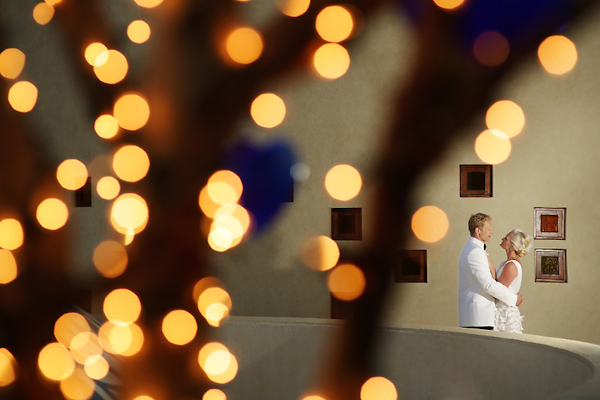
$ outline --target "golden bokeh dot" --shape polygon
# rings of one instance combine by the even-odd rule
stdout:
[[[126,357],[130,357],[139,353],[143,346],[145,340],[143,332],[140,326],[134,323],[126,326],[116,326],[111,333],[114,335],[115,343],[119,343],[122,338],[123,340],[122,344],[128,342],[127,346],[123,348],[119,348],[119,354]]]
[[[181,346],[188,344],[194,339],[198,330],[198,326],[196,320],[193,315],[185,310],[173,310],[164,317],[162,324],[162,331],[164,336],[170,343]]]
[[[335,43],[326,43],[317,49],[313,58],[313,65],[318,74],[323,77],[329,79],[336,79],[344,75],[348,71],[350,64],[350,57],[348,52],[342,45]]]
[[[341,164],[333,167],[327,172],[325,179],[325,187],[330,196],[337,200],[345,201],[350,200],[357,196],[360,192],[362,188],[362,179],[360,173],[353,166],[346,164]]]
[[[308,9],[311,3],[311,0],[275,0],[275,4],[281,13],[287,16],[292,17],[298,17],[304,14]]]
[[[101,82],[108,84],[115,84],[121,82],[127,75],[129,67],[126,57],[120,52],[113,49],[107,50],[107,60],[103,63],[94,63],[93,69],[96,76]]]
[[[84,51],[84,57],[89,65],[94,66],[100,66],[106,63],[108,59],[109,54],[108,49],[105,45],[99,42],[93,42],[88,45]]]
[[[148,207],[146,201],[139,195],[132,193],[124,193],[114,200],[111,210],[111,222],[113,226],[119,233],[126,234],[131,228],[136,234],[144,230],[147,224],[149,213]]]
[[[20,50],[16,48],[8,48],[0,52],[0,75],[8,79],[16,79],[21,73],[24,67],[26,58],[25,54]]]
[[[220,287],[208,287],[201,292],[198,296],[197,303],[198,309],[207,322],[212,326],[219,326],[222,320],[227,317],[232,306],[231,297],[227,291]]]
[[[477,155],[483,162],[494,165],[499,164],[507,160],[510,155],[512,148],[511,142],[507,135],[501,131],[494,129],[484,131],[476,138],[475,145],[475,151]]]
[[[465,2],[465,0],[433,0],[435,4],[439,7],[443,9],[450,10],[456,9],[462,6]]]
[[[84,186],[89,176],[87,168],[82,162],[76,159],[67,159],[60,164],[57,169],[56,177],[60,185],[65,189],[73,191],[77,190]]]
[[[326,400],[325,398],[318,395],[308,395],[304,397],[300,400]]]
[[[64,397],[69,400],[87,400],[93,397],[96,388],[96,384],[85,372],[82,368],[76,368],[70,376],[60,381],[60,390]]]
[[[74,360],[81,365],[85,364],[87,359],[92,356],[101,355],[103,351],[97,335],[91,332],[81,332],[76,335],[72,339],[69,347]]]
[[[449,227],[449,221],[445,212],[441,209],[435,206],[423,206],[414,213],[411,220],[411,228],[416,237],[422,241],[431,243],[439,241],[447,234]]]
[[[134,0],[137,5],[144,8],[153,8],[158,6],[163,3],[163,0]]]
[[[9,103],[14,110],[23,113],[30,112],[35,107],[38,96],[38,90],[36,86],[30,82],[26,81],[19,81],[12,85],[8,93],[8,99]]]
[[[151,33],[151,29],[147,22],[140,20],[135,20],[129,24],[127,30],[127,34],[130,40],[135,43],[139,44],[144,43],[150,38]]]
[[[273,93],[263,93],[255,98],[251,104],[250,113],[255,123],[260,126],[266,128],[274,128],[282,123],[286,115],[286,107],[284,102],[280,97]]]
[[[55,11],[54,7],[46,2],[40,2],[34,7],[33,12],[33,17],[36,22],[40,25],[45,25],[49,23],[52,19],[54,15]]]
[[[94,129],[98,136],[104,139],[110,139],[116,136],[119,130],[119,125],[117,120],[113,116],[108,114],[104,114],[97,118],[94,124]]]
[[[235,28],[227,37],[226,42],[226,51],[231,60],[239,64],[249,64],[257,60],[261,55],[263,48],[263,39],[259,32],[252,28],[248,27]]]
[[[500,65],[507,59],[510,52],[510,46],[506,37],[499,32],[495,31],[487,31],[480,34],[476,39],[473,46],[473,54],[477,61],[484,66],[493,67]]]
[[[395,386],[391,381],[384,377],[377,376],[369,379],[362,385],[360,393],[360,400],[398,400],[398,395]]]
[[[54,335],[58,342],[68,348],[71,344],[74,337],[81,333],[91,332],[90,326],[84,316],[76,312],[69,312],[64,314],[63,314],[55,321],[54,328]]]
[[[320,11],[316,18],[315,25],[317,32],[323,40],[330,42],[337,43],[347,39],[352,33],[354,27],[354,23],[352,15],[346,8],[338,5],[332,5],[334,6],[329,6]]]
[[[115,103],[113,109],[113,115],[116,119],[119,125],[124,129],[132,131],[138,130],[145,126],[149,119],[150,115],[150,108],[146,99],[137,93],[126,93],[119,98]]]
[[[510,138],[514,137],[520,134],[525,124],[525,116],[520,106],[509,100],[500,100],[491,105],[486,112],[486,124],[489,129],[494,129],[502,131],[504,133]]]
[[[15,250],[22,246],[24,239],[24,233],[23,228],[20,222],[13,218],[7,218],[0,221],[0,247],[7,250]]]
[[[355,265],[347,263],[339,265],[330,272],[328,276],[327,283],[329,289],[333,296],[340,300],[347,301],[351,301],[356,299],[362,295],[366,286],[366,279],[364,274],[360,268]]]
[[[329,237],[320,235],[309,238],[302,246],[301,253],[301,259],[306,266],[317,271],[326,271],[334,267],[340,259],[340,251],[336,242]]]
[[[42,201],[38,206],[36,212],[36,217],[39,224],[44,228],[48,230],[56,230],[62,228],[67,222],[69,215],[68,208],[64,202],[55,198],[50,198]]]
[[[243,183],[237,174],[229,170],[219,170],[212,174],[207,183],[207,193],[213,202],[220,205],[231,203],[236,203],[240,198],[243,192]]]
[[[141,148],[135,145],[124,145],[116,151],[113,157],[112,167],[116,174],[121,180],[129,182],[136,182],[144,178],[148,173],[150,166],[150,160],[148,154]]]
[[[226,397],[225,393],[218,389],[214,388],[213,388],[204,393],[202,400],[227,400],[227,395]]]
[[[111,291],[105,298],[103,304],[103,311],[108,320],[117,325],[124,324],[133,324],[139,317],[142,309],[140,299],[135,293],[128,289],[122,288]]]
[[[103,199],[107,200],[111,200],[115,198],[119,195],[121,189],[119,181],[115,178],[111,176],[105,176],[99,179],[97,183],[96,190],[99,196]]]
[[[549,74],[560,75],[570,72],[576,65],[578,58],[577,48],[573,42],[565,36],[559,35],[554,35],[545,39],[538,48],[538,58],[542,66]]]
[[[5,348],[0,348],[0,387],[5,387],[9,385],[15,381],[17,377],[17,363],[12,353]]]
[[[17,278],[18,274],[18,269],[16,260],[14,256],[11,251],[4,249],[0,249],[0,284],[7,284],[13,281]]]
[[[66,379],[68,377],[74,372],[76,364],[68,349],[57,341],[46,345],[40,352],[38,356],[38,367],[44,376],[51,380],[58,381]]]
[[[106,377],[110,370],[110,366],[107,360],[101,355],[92,355],[85,361],[84,368],[85,373],[91,378],[96,380],[100,380]]]
[[[106,240],[99,244],[95,249],[93,253],[93,262],[95,267],[102,276],[109,278],[116,278],[124,273],[128,264],[128,255],[125,246],[113,240]]]
[[[210,380],[216,383],[224,384],[230,382],[234,378],[237,373],[238,367],[237,360],[234,355],[230,353],[227,347],[217,342],[210,342],[203,346],[200,351],[198,357],[198,362],[200,366]]]
[[[52,6],[58,5],[58,4],[62,2],[62,0],[44,0],[46,3]]]

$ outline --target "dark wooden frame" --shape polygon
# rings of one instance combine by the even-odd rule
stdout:
[[[535,249],[535,282],[544,282],[567,283],[566,249]],[[556,274],[543,273],[543,263],[544,257],[551,257],[556,258],[558,270]]]
[[[398,283],[409,282],[427,283],[427,250],[400,250],[400,260],[399,265],[394,266],[394,282]],[[415,266],[419,269],[419,274],[411,273]]]
[[[460,165],[460,197],[493,197],[493,173],[492,165],[480,164],[482,165]],[[470,174],[474,174],[483,174],[483,187],[473,188],[473,180],[472,175],[470,180]]]
[[[334,240],[362,240],[362,208],[331,208],[331,238]],[[354,229],[350,230],[346,229],[349,221],[353,226]]]
[[[549,240],[565,240],[566,212],[566,208],[557,208],[535,207],[534,210],[534,239]],[[544,217],[551,217],[556,218],[556,223],[557,227],[556,231],[548,231],[544,229],[544,223],[543,221]]]

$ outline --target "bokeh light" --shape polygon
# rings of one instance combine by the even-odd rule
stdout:
[[[335,43],[326,43],[317,49],[313,58],[313,65],[318,74],[327,79],[336,79],[344,75],[348,71],[350,64],[350,57],[348,52],[342,45]]]
[[[337,43],[347,39],[351,35],[354,25],[352,14],[345,8],[338,5],[329,6],[320,11],[316,18],[315,25],[317,32],[323,40],[330,42]]]
[[[208,287],[199,294],[197,302],[198,309],[207,322],[212,326],[219,326],[222,320],[227,317],[232,306],[232,302],[228,292],[220,287]]]
[[[476,39],[473,46],[473,54],[477,61],[484,66],[493,67],[500,65],[508,58],[510,51],[510,46],[508,40],[500,33],[496,31],[486,31],[479,35]]]
[[[509,100],[500,100],[491,105],[488,109],[486,115],[486,124],[488,128],[502,131],[504,133],[510,138],[514,137],[521,133],[525,124],[525,116],[520,106]]]
[[[164,336],[170,343],[181,346],[190,343],[195,337],[198,330],[198,326],[196,320],[193,315],[185,310],[173,310],[164,317],[162,324],[162,331]]]
[[[33,12],[33,17],[36,22],[40,25],[45,25],[49,23],[52,19],[54,15],[55,11],[54,7],[49,4],[45,2],[40,2],[34,7]]]
[[[140,7],[149,8],[153,8],[159,6],[161,3],[162,5],[163,0],[134,0],[136,4],[140,6]]]
[[[142,349],[144,342],[144,335],[142,330],[138,325],[134,323],[127,325],[118,325],[108,321],[101,326],[98,332],[98,336],[103,347],[106,352],[123,356],[128,357],[135,355]]]
[[[113,115],[117,120],[119,125],[124,129],[132,131],[138,130],[145,126],[150,116],[150,109],[146,99],[139,94],[135,93],[127,93],[120,97],[115,103],[113,109]]]
[[[93,69],[96,76],[101,82],[108,84],[115,84],[121,82],[126,77],[129,67],[126,57],[117,50],[111,49],[107,51],[107,60],[103,63],[94,63]]]
[[[220,205],[231,203],[237,203],[243,192],[243,185],[241,179],[234,172],[227,170],[219,170],[212,174],[207,183],[207,193],[213,202]]]
[[[571,71],[576,65],[578,58],[577,50],[575,44],[569,39],[561,35],[554,35],[545,39],[538,48],[538,59],[545,70],[549,73],[556,75],[561,75]]]
[[[68,209],[65,203],[58,199],[54,198],[50,198],[42,201],[38,206],[36,212],[36,217],[39,224],[44,228],[48,230],[56,230],[62,228],[67,222],[69,215]]]
[[[60,390],[64,397],[69,400],[86,400],[91,398],[94,394],[96,386],[95,382],[88,376],[82,368],[76,368],[70,376],[60,381]]]
[[[89,357],[94,356],[101,355],[103,351],[97,335],[91,332],[80,332],[73,337],[69,346],[71,354],[76,362],[83,365]]]
[[[326,400],[325,398],[318,395],[309,395],[304,397],[300,400]]]
[[[272,128],[281,124],[285,118],[286,112],[286,106],[282,99],[278,96],[272,93],[263,93],[254,99],[251,105],[250,113],[255,123],[260,126],[266,128]]]
[[[129,182],[136,182],[144,178],[148,173],[150,165],[150,161],[146,151],[135,145],[124,145],[117,150],[114,155],[112,165],[116,174],[121,180]]]
[[[223,384],[230,382],[234,378],[237,373],[238,367],[237,361],[234,355],[230,353],[226,346],[216,342],[211,342],[202,347],[199,353],[198,358],[199,364],[210,380],[216,383]]]
[[[141,311],[141,303],[137,295],[129,289],[121,288],[111,291],[105,298],[103,304],[103,311],[108,320],[116,325],[131,324],[135,322],[139,318]]]
[[[450,10],[456,9],[462,6],[465,2],[465,0],[433,0],[435,4],[439,7],[443,9]]]
[[[305,241],[301,250],[301,259],[306,266],[314,270],[321,271],[326,271],[334,267],[340,259],[340,251],[337,243],[327,236],[314,236]]]
[[[97,118],[94,124],[94,129],[98,136],[104,139],[110,139],[116,136],[119,130],[119,125],[117,120],[113,116],[108,114],[104,114]]]
[[[113,240],[106,240],[99,244],[95,249],[93,253],[93,264],[100,274],[108,278],[116,278],[125,272],[128,264],[128,255],[125,246]]]
[[[225,393],[218,389],[214,388],[210,389],[203,395],[202,400],[227,400],[227,395],[226,397]]]
[[[56,177],[60,185],[65,189],[74,191],[79,189],[84,186],[89,176],[86,166],[80,161],[76,159],[67,159],[60,164],[57,169]]]
[[[14,256],[11,251],[4,249],[0,249],[0,284],[7,284],[11,282],[17,278],[18,274],[18,269],[16,260]]]
[[[119,195],[121,189],[120,184],[117,179],[111,176],[105,176],[100,178],[97,183],[96,190],[99,196],[103,199],[107,200],[111,200],[115,198]]]
[[[108,49],[105,45],[99,42],[93,42],[88,45],[84,51],[84,56],[88,64],[92,66],[100,66],[106,63],[108,59],[109,54]]]
[[[198,201],[200,208],[205,215],[210,218],[213,218],[217,211],[221,206],[221,204],[218,204],[212,200],[208,193],[208,187],[204,186],[200,192],[199,196]]]
[[[13,218],[7,218],[0,221],[0,247],[7,250],[14,250],[22,246],[24,239],[24,233],[23,228],[20,222]]]
[[[298,17],[304,14],[308,9],[310,5],[310,0],[275,0],[275,4],[281,13],[287,16],[292,17]]]
[[[15,359],[11,352],[4,348],[0,348],[0,387],[5,387],[9,385],[15,381],[17,376],[17,364]]]
[[[151,33],[151,29],[149,25],[145,21],[141,20],[135,20],[129,24],[127,30],[127,34],[130,40],[135,43],[139,44],[144,43],[150,38]]]
[[[96,380],[100,380],[106,377],[110,370],[110,366],[107,360],[101,355],[92,355],[85,361],[84,368],[85,373],[91,378]]]
[[[20,50],[15,48],[8,48],[0,52],[0,75],[8,79],[16,79],[21,73],[24,67],[26,58],[24,53]]]
[[[35,107],[38,96],[38,90],[36,86],[30,82],[26,81],[19,81],[12,85],[8,93],[8,100],[12,108],[16,111],[24,113],[30,112]]]
[[[249,27],[240,27],[231,32],[226,39],[226,51],[231,60],[239,64],[249,64],[257,60],[261,55],[263,48],[263,39],[259,32]]]
[[[361,296],[366,286],[366,279],[364,274],[360,268],[352,264],[345,263],[339,265],[330,272],[327,281],[328,287],[333,296],[340,300],[347,301],[351,301]]]
[[[56,381],[59,381],[67,378],[74,372],[76,364],[68,349],[57,341],[46,345],[40,352],[38,356],[38,366],[43,375],[49,379]]]
[[[425,206],[418,209],[413,215],[411,221],[411,227],[413,232],[417,238],[423,241],[431,243],[439,241],[447,234],[449,227],[449,221],[445,212],[441,209],[435,206]]]
[[[63,314],[55,321],[54,328],[54,335],[58,342],[68,348],[76,335],[83,333],[90,332],[91,330],[90,326],[86,319],[81,314],[74,312],[69,312],[64,314]]]
[[[338,200],[344,201],[351,200],[359,194],[362,187],[362,181],[360,173],[353,167],[347,164],[340,164],[331,168],[326,175],[325,180],[325,187],[330,196]]]
[[[149,210],[146,201],[139,195],[132,193],[124,193],[115,199],[111,210],[111,222],[116,231],[123,234],[128,233],[129,229],[133,229],[134,233],[138,233],[145,229],[148,221]]]
[[[360,393],[360,400],[396,400],[398,397],[397,391],[394,384],[386,378],[378,376],[379,377],[373,377],[369,379],[362,385]]]
[[[475,145],[475,151],[477,155],[483,162],[494,165],[499,164],[507,160],[510,155],[512,148],[510,140],[506,134],[501,131],[494,129],[484,131],[476,138]]]

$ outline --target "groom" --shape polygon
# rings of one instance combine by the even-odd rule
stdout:
[[[478,213],[471,216],[468,223],[470,235],[462,250],[459,260],[459,278],[458,297],[459,327],[493,330],[495,314],[495,298],[500,300],[509,305],[519,306],[522,302],[522,296],[520,292],[516,295],[509,291],[507,287],[493,279],[490,271],[488,258],[484,243],[490,239],[493,233],[491,217],[482,213]]]

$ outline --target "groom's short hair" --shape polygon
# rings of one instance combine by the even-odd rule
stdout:
[[[486,221],[491,221],[491,217],[489,215],[482,213],[472,214],[471,216],[468,223],[469,231],[472,236],[475,232],[475,228],[479,227],[481,229]]]

